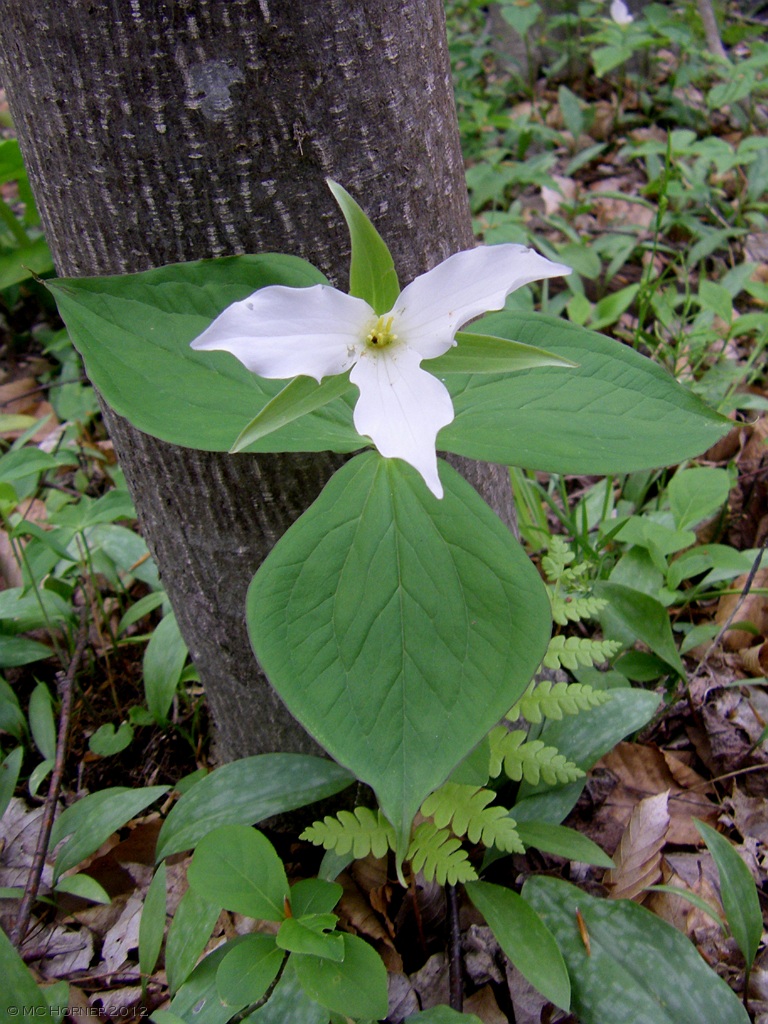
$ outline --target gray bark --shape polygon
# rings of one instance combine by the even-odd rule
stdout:
[[[448,66],[441,0],[120,0],[92,4],[81,0],[0,0],[0,70],[58,273],[71,276],[132,272],[172,262],[246,252],[279,251],[305,257],[345,287],[348,246],[345,228],[323,180],[329,175],[346,186],[364,207],[391,247],[403,284],[458,249],[471,246],[472,239]],[[179,449],[142,434],[107,409],[108,427],[135,501],[140,521],[205,686],[218,734],[220,755],[228,759],[262,751],[314,749],[259,672],[244,631],[244,597],[249,579],[276,540],[314,498],[341,460],[335,455],[231,456]],[[479,481],[509,521],[510,497],[503,473],[479,473]]]

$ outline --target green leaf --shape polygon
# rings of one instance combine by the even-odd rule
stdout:
[[[51,834],[50,849],[54,848],[62,839],[69,837],[57,857],[54,869],[54,882],[64,872],[75,866],[99,848],[115,830],[121,827],[169,790],[167,785],[133,789],[117,787],[104,790],[85,796],[66,809],[55,822]]]
[[[730,487],[730,475],[726,470],[708,467],[685,469],[675,474],[666,489],[676,526],[680,530],[690,529],[714,514],[724,506],[728,499]]]
[[[321,408],[348,391],[355,393],[354,385],[350,384],[348,374],[340,374],[326,378],[320,383],[310,377],[298,376],[264,406],[257,416],[244,428],[230,449],[230,453],[237,453],[246,449],[262,438],[301,417]]]
[[[240,825],[226,825],[208,833],[198,844],[187,872],[189,885],[205,899],[222,907],[258,919],[281,921],[285,918],[284,902],[290,892],[282,863],[273,846],[264,835],[252,828]]]
[[[295,957],[290,957],[287,962],[278,982],[266,1004],[244,1018],[243,1024],[287,1024],[294,1021],[298,1024],[328,1024],[329,1011],[307,995],[301,986],[294,969]]]
[[[748,867],[728,840],[702,821],[695,820],[696,827],[706,844],[718,870],[721,898],[730,930],[746,960],[747,970],[751,969],[763,933],[763,919],[756,884]]]
[[[600,614],[604,632],[607,637],[616,636],[616,631],[612,627],[614,621],[628,630],[646,645],[681,677],[685,677],[685,668],[678,653],[672,633],[668,611],[660,602],[642,592],[612,581],[600,581],[594,585],[595,594],[608,600],[609,604]]]
[[[29,243],[11,251],[0,255],[0,290],[4,289],[28,279],[34,275],[43,275],[52,272],[54,268],[53,262],[49,248],[45,238],[39,237]]]
[[[14,691],[4,679],[0,678],[0,731],[5,732],[20,741],[27,735],[27,722]]]
[[[253,647],[271,682],[292,713],[334,758],[375,789],[382,811],[398,832],[400,855],[406,851],[412,818],[424,798],[435,789],[520,695],[544,653],[550,629],[549,602],[541,580],[521,548],[474,490],[446,464],[440,466],[446,497],[437,501],[411,466],[367,452],[346,464],[331,480],[315,503],[284,535],[257,573],[248,594],[247,621]]]
[[[300,920],[292,917],[285,920],[281,925],[276,938],[278,947],[289,952],[311,955],[332,960],[339,963],[344,959],[345,951],[342,933],[333,931],[338,920],[333,914],[307,915]]]
[[[286,753],[274,753],[248,757],[218,767],[186,793],[171,810],[160,831],[156,851],[156,860],[192,848],[204,836],[218,826],[234,824],[249,825],[335,795],[353,782],[355,778],[343,768],[326,759],[305,755]]]
[[[284,959],[284,952],[277,947],[273,936],[257,934],[251,934],[225,954],[216,972],[216,984],[219,997],[223,1003],[232,1007],[240,1008],[251,1003],[255,1003],[262,997],[274,980]]]
[[[170,993],[174,993],[184,984],[193,971],[199,957],[207,943],[222,909],[219,905],[210,903],[191,888],[185,892],[178,905],[168,932],[165,954],[165,965]]]
[[[247,940],[248,936],[240,936],[225,943],[206,956],[195,968],[176,994],[170,1005],[170,1011],[187,1024],[226,1024],[247,1002],[237,1006],[224,1002],[218,995],[217,976],[219,967],[224,958],[230,954],[233,949]]]
[[[85,874],[80,873],[59,879],[55,887],[55,891],[66,893],[85,899],[95,903],[107,905],[111,903],[111,898],[104,888],[93,878]]]
[[[632,901],[596,899],[568,883],[557,879],[535,876],[526,880],[522,896],[536,910],[554,934],[569,971],[572,988],[573,1010],[581,1024],[604,1024],[620,1020],[624,1024],[748,1024],[749,1018],[734,992],[706,964],[690,941],[674,928]],[[582,915],[590,942],[589,955],[577,926],[576,910]]]
[[[319,914],[331,912],[338,902],[343,894],[343,887],[337,883],[317,878],[313,879],[304,879],[292,885],[290,892],[291,911],[294,917],[300,918],[308,914]]]
[[[5,757],[0,765],[0,819],[3,816],[13,796],[20,772],[25,748],[18,746]]]
[[[162,724],[165,720],[172,703],[188,653],[186,645],[180,633],[175,615],[171,612],[165,615],[153,632],[144,654],[143,663],[144,689],[148,709],[157,723]]]
[[[153,972],[159,957],[166,923],[167,893],[167,875],[166,866],[163,861],[157,868],[146,894],[142,909],[139,928],[139,968],[144,989],[146,989],[146,981]]]
[[[4,931],[0,928],[0,975],[4,981],[0,988],[0,1016],[7,1021],[30,1019],[43,1024],[53,1024],[53,1017],[48,1003],[31,974]]]
[[[120,752],[129,746],[133,738],[134,732],[129,723],[123,722],[116,731],[114,723],[105,723],[94,732],[89,739],[89,748],[91,752],[98,756],[104,757],[113,755]]]
[[[532,821],[517,824],[518,835],[526,847],[532,847],[574,861],[598,866],[609,869],[615,866],[613,860],[595,843],[586,836],[576,830],[555,824]]]
[[[502,338],[462,332],[456,334],[457,345],[449,349],[444,355],[426,362],[423,369],[440,378],[444,374],[495,374],[517,372],[543,366],[574,367],[575,363],[537,347]]]
[[[307,262],[291,256],[263,255],[230,257],[179,264],[132,275],[48,281],[76,349],[82,354],[87,374],[112,408],[145,432],[175,444],[212,451],[228,451],[240,433],[262,407],[283,389],[286,383],[257,377],[228,352],[194,352],[189,345],[229,304],[246,298],[257,289],[273,284],[304,288],[328,280]],[[362,442],[352,424],[352,407],[340,401],[274,432],[251,448],[256,451],[354,451]]]
[[[535,988],[551,1002],[565,1010],[570,1008],[571,990],[567,969],[554,938],[539,916],[521,896],[509,889],[496,885],[478,881],[465,884],[467,895],[484,917],[505,954]]]
[[[292,954],[291,959],[298,979],[303,989],[310,998],[331,1010],[351,1017],[382,1018],[386,1016],[388,1008],[387,987],[387,972],[381,959],[374,949],[360,938],[343,933],[344,949],[344,960],[338,963],[330,960],[302,954]]]
[[[392,257],[385,243],[363,210],[342,186],[328,178],[327,183],[346,220],[350,235],[351,251],[349,293],[366,301],[377,314],[384,314],[392,309],[400,293],[400,288]]]
[[[659,367],[623,344],[565,321],[541,315],[503,312],[487,316],[472,325],[472,333],[490,334],[545,348],[549,352],[578,364],[575,368],[544,367],[497,378],[479,375],[464,379],[451,375],[445,382],[453,397],[456,417],[439,435],[438,447],[472,458],[558,473],[612,474],[678,463],[707,449],[729,429],[729,422],[713,411]]]
[[[0,668],[18,667],[49,658],[52,653],[51,649],[41,643],[21,637],[2,635],[0,639]]]

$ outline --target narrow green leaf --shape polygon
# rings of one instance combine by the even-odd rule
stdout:
[[[40,643],[26,638],[3,635],[0,639],[0,668],[18,667],[49,658],[52,653],[51,649]]]
[[[290,892],[282,863],[273,846],[264,835],[252,828],[240,825],[226,825],[208,833],[198,844],[187,872],[190,887],[197,891],[203,898],[224,908],[258,919],[281,921],[285,918],[284,902]]]
[[[143,989],[146,990],[146,979],[153,973],[159,957],[166,923],[167,896],[166,895],[167,875],[165,862],[162,862],[157,868],[144,900],[139,927],[139,969],[142,976]]]
[[[111,903],[111,898],[104,888],[93,878],[85,874],[80,873],[59,879],[55,887],[55,891],[66,893],[85,899],[95,903],[107,905]]]
[[[277,947],[273,936],[258,934],[252,934],[245,937],[243,941],[229,950],[223,958],[216,972],[216,985],[220,1000],[228,1006],[239,1008],[258,1001],[262,997],[276,977],[284,958],[284,952]]]
[[[387,988],[387,972],[381,959],[374,949],[363,940],[355,936],[343,933],[344,959],[340,962],[296,953],[291,956],[298,980],[309,997],[332,1011],[358,1018],[382,1018],[386,1016],[388,1007]]]
[[[631,901],[598,899],[559,879],[535,876],[525,881],[522,896],[539,914],[555,936],[571,977],[573,1010],[581,1024],[604,1024],[621,1020],[627,1024],[748,1024],[749,1017],[732,989],[708,967],[691,942],[666,922]],[[582,916],[591,947],[588,953],[577,923],[577,908]]]
[[[426,362],[423,368],[439,378],[444,374],[496,374],[514,372],[546,366],[564,367],[568,368],[577,365],[571,361],[531,345],[525,345],[508,339],[459,331],[456,336],[457,345],[449,349],[444,355]]]
[[[621,343],[560,319],[540,315],[501,312],[489,315],[472,324],[471,333],[488,334],[543,348],[578,365],[571,369],[544,367],[500,377],[477,375],[465,378],[452,375],[445,382],[454,399],[455,420],[439,433],[438,447],[468,457],[539,470],[561,473],[612,474],[679,463],[705,450],[730,429],[729,421],[710,409],[660,367]]]
[[[222,908],[204,899],[191,887],[183,896],[178,905],[168,932],[165,954],[165,965],[170,993],[175,993],[187,981],[210,937]]]
[[[69,837],[57,857],[54,869],[54,880],[98,849],[116,829],[120,828],[161,796],[169,790],[167,785],[134,789],[116,787],[100,791],[82,798],[65,810],[54,823],[50,843],[51,850],[64,838]]]
[[[175,615],[171,612],[166,614],[153,632],[144,654],[143,663],[144,689],[148,709],[157,723],[162,724],[165,720],[172,703],[188,653],[186,645],[180,633]]]
[[[0,1016],[7,1021],[32,1019],[43,1024],[53,1024],[53,1017],[48,1003],[31,974],[4,931],[0,928],[0,972],[3,982],[0,986]]]
[[[721,897],[730,930],[746,960],[748,971],[752,966],[763,933],[763,919],[756,885],[750,870],[728,840],[702,821],[695,820],[696,827],[706,844],[718,869]]]
[[[349,230],[351,243],[350,279],[349,293],[366,301],[377,314],[384,314],[392,309],[400,293],[400,288],[392,257],[382,238],[360,206],[340,184],[328,179],[328,185],[343,214]]]
[[[39,682],[31,694],[29,704],[29,721],[31,733],[37,747],[44,758],[48,760],[54,760],[56,753],[56,725],[53,713],[52,701],[49,689],[44,683]]]
[[[447,465],[440,465],[445,497],[438,501],[426,488],[421,477],[405,463],[366,453],[349,462],[334,476],[315,503],[280,540],[255,577],[248,594],[247,623],[256,653],[270,680],[293,714],[335,758],[375,789],[382,811],[398,832],[401,855],[407,848],[411,823],[419,806],[519,697],[544,653],[550,632],[549,602],[539,577],[521,548],[473,489]]]
[[[479,881],[465,884],[467,895],[482,914],[505,954],[535,988],[551,1002],[565,1010],[570,1008],[571,988],[567,970],[555,938],[532,907],[518,894],[501,886]]]
[[[156,851],[156,860],[192,848],[207,833],[222,825],[252,825],[269,817],[287,812],[334,795],[351,784],[355,779],[347,770],[327,759],[300,754],[276,753],[251,756],[218,767],[186,793],[171,810],[160,831]]]
[[[297,377],[264,406],[257,416],[244,428],[230,449],[230,453],[241,452],[262,438],[299,418],[325,406],[348,391],[354,391],[354,386],[350,384],[348,374],[340,374],[326,378],[319,383],[311,377],[301,376]]]
[[[0,766],[0,819],[3,816],[13,796],[20,772],[25,748],[18,746],[7,755]]]
[[[533,821],[517,823],[517,832],[526,847],[532,847],[570,860],[610,869],[615,866],[613,860],[595,843],[586,836],[576,830],[559,825]]]
[[[688,902],[709,916],[721,929],[724,933],[726,930],[726,923],[715,908],[702,897],[691,890],[684,889],[671,885],[653,885],[645,888],[644,892],[661,892],[678,897]]]

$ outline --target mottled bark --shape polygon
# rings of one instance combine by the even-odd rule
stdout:
[[[345,229],[324,182],[327,175],[343,183],[363,205],[388,242],[404,283],[472,241],[447,58],[442,0],[125,0],[93,4],[78,0],[0,0],[0,69],[58,273],[69,276],[123,273],[173,262],[242,252],[279,251],[304,256],[344,287],[348,246]],[[107,409],[108,426],[134,497],[141,523],[207,691],[224,757],[277,749],[313,749],[256,668],[244,631],[244,595],[250,576],[279,536],[316,495],[340,461],[335,455],[234,457],[183,450],[149,438]],[[501,512],[509,518],[509,493],[498,473]]]

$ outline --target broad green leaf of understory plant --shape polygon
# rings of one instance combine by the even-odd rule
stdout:
[[[246,826],[232,825],[220,827],[209,833],[198,844],[187,872],[190,887],[212,904],[258,919],[281,921],[285,918],[284,902],[288,896],[289,890],[283,865],[272,844],[260,832]]]
[[[316,502],[279,541],[253,580],[247,600],[247,621],[253,647],[269,679],[296,718],[342,764],[375,789],[382,811],[396,829],[400,857],[406,852],[412,819],[424,798],[438,786],[523,692],[546,647],[550,629],[549,602],[542,582],[522,550],[473,489],[444,463],[440,468],[446,497],[439,501],[423,487],[421,477],[405,463],[369,453],[350,461],[334,476]]]
[[[309,955],[294,953],[291,958],[299,982],[309,997],[332,1011],[356,1018],[383,1018],[387,1013],[387,972],[379,955],[370,945],[359,937],[343,933],[344,955],[341,962]]]
[[[244,1018],[243,1024],[286,1024],[292,1019],[303,1024],[329,1024],[329,1011],[314,1000],[305,992],[298,980],[294,966],[295,958],[289,958],[274,989],[265,1005]]]
[[[573,1010],[581,1024],[605,1024],[620,1021],[624,1024],[748,1024],[749,1018],[734,992],[704,961],[692,943],[681,933],[649,911],[628,900],[595,899],[569,883],[553,878],[533,876],[524,885],[522,897],[535,909],[553,933],[568,968],[572,989]],[[577,909],[583,918],[590,949],[586,948],[576,917]]]
[[[0,1013],[5,1020],[10,1021],[16,1017],[23,1020],[22,1009],[27,1017],[46,1024],[51,1024],[54,1019],[47,1002],[29,970],[26,966],[4,931],[0,928],[0,974],[4,980],[0,988]]]
[[[276,947],[274,936],[259,934],[250,934],[225,954],[216,972],[216,986],[219,997],[223,1003],[238,1009],[242,1006],[257,1002],[264,994],[275,978],[284,959],[284,951]]]
[[[167,900],[166,889],[166,866],[163,861],[156,870],[145,897],[142,909],[139,930],[139,967],[145,994],[146,992],[146,980],[154,970],[159,956],[165,929]]]

